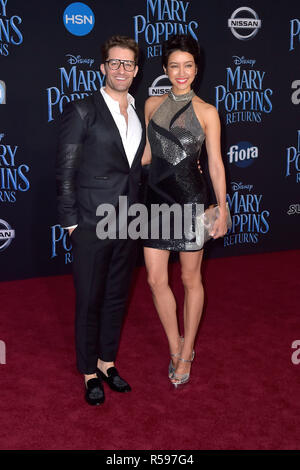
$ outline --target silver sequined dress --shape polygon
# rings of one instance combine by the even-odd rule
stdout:
[[[206,208],[208,199],[206,182],[203,175],[198,171],[197,160],[200,154],[205,135],[193,108],[192,99],[195,95],[193,91],[183,95],[175,95],[171,92],[156,111],[149,123],[148,130],[148,135],[152,156],[152,160],[149,169],[146,203],[149,216],[149,228],[148,239],[144,241],[144,246],[161,249],[180,251],[190,251],[199,250],[203,247],[196,244],[195,236],[195,204],[202,204]],[[178,239],[178,233],[172,227],[175,218],[171,212],[171,224],[170,234],[163,233],[163,229],[168,223],[168,218],[164,218],[160,215],[159,223],[151,211],[152,206],[166,204],[170,207],[175,203],[182,208],[182,236]],[[150,226],[154,222],[159,224],[159,237],[155,231],[155,236],[151,235]],[[188,209],[185,213],[191,221],[189,229],[184,228],[184,208]],[[178,224],[178,211],[177,213],[177,226]]]

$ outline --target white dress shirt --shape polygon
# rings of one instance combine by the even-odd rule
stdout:
[[[107,105],[118,128],[122,141],[126,155],[128,160],[129,166],[131,166],[139,146],[141,140],[142,130],[141,124],[139,119],[135,111],[135,100],[128,92],[127,96],[128,104],[127,110],[128,120],[128,125],[126,125],[125,117],[121,114],[120,109],[119,102],[115,100],[105,91],[105,87],[101,87],[100,91]]]
[[[101,87],[100,91],[110,111],[118,129],[121,137],[124,148],[128,161],[129,166],[131,166],[141,141],[142,129],[140,121],[135,111],[135,100],[129,93],[127,94],[128,106],[127,108],[128,122],[127,126],[125,117],[121,114],[120,109],[119,102],[115,100],[105,91],[105,87]],[[64,228],[69,229],[77,227],[78,224]]]

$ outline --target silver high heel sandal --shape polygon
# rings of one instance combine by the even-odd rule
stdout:
[[[168,373],[169,380],[170,379],[172,378],[175,371],[175,367],[173,365],[172,358],[169,364]],[[179,358],[181,353],[181,352],[179,353],[171,353],[170,356],[175,358]],[[183,345],[184,340],[185,339],[181,336],[180,335],[180,340]]]
[[[175,370],[172,378],[173,379],[177,380],[177,382],[171,382],[174,386],[176,388],[181,385],[188,383],[190,377],[190,373],[181,374],[175,373]],[[195,355],[195,354],[194,350],[193,350],[191,359],[189,360],[184,359],[180,357],[179,356],[179,361],[188,363],[192,363],[194,359]]]

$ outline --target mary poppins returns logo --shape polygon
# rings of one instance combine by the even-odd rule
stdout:
[[[100,71],[92,68],[95,61],[91,58],[87,58],[77,54],[67,54],[66,57],[67,66],[58,68],[58,73],[57,82],[52,86],[46,89],[47,96],[48,118],[48,122],[53,121],[58,114],[62,113],[66,103],[79,99],[82,99],[87,96],[98,90],[104,85],[105,77]]]
[[[0,0],[0,56],[8,56],[10,51],[10,46],[20,46],[23,42],[23,37],[22,33],[20,29],[20,24],[22,23],[22,19],[17,15],[9,16],[8,6],[9,0]]]
[[[273,90],[267,84],[265,86],[266,72],[255,67],[256,59],[233,56],[234,66],[230,66],[226,68],[225,83],[215,86],[215,104],[217,109],[225,113],[226,125],[230,125],[236,123],[246,122],[261,123],[264,115],[272,112],[272,100]]]
[[[199,28],[198,21],[189,19],[188,16],[190,2],[178,0],[146,0],[145,7],[141,13],[133,17],[134,21],[134,35],[136,42],[144,41],[147,46],[147,58],[161,56],[162,52],[162,44],[170,36],[177,34],[189,34],[197,40],[196,30]]]
[[[224,238],[224,246],[226,247],[239,244],[255,244],[259,242],[260,238],[269,232],[270,228],[269,221],[270,211],[264,207],[263,200],[263,194],[255,193],[253,184],[251,184],[240,182],[232,182],[232,189],[233,191],[231,195],[227,194],[227,198],[232,218],[232,227],[231,229]]]
[[[17,163],[17,153],[20,146],[4,143],[5,134],[0,132],[0,203],[12,203],[16,202],[18,192],[27,192],[30,188],[30,183],[28,178],[28,174],[30,170],[29,166],[23,163]]]

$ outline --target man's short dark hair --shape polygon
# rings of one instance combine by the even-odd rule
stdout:
[[[109,54],[109,50],[114,47],[119,47],[132,50],[134,54],[134,59],[136,64],[138,63],[139,49],[138,45],[135,40],[127,36],[115,35],[105,41],[105,43],[103,44],[101,49],[102,53],[102,58],[103,64],[108,58]]]

